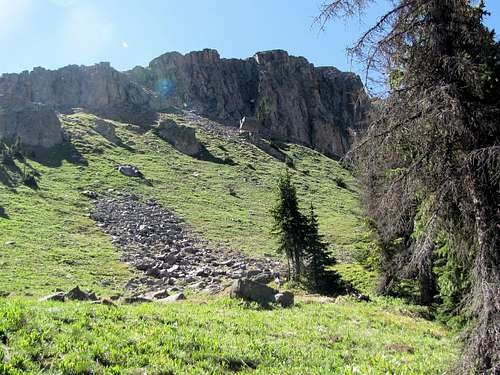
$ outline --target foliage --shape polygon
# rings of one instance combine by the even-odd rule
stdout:
[[[305,247],[304,251],[307,266],[305,271],[307,282],[312,290],[324,293],[331,293],[340,289],[340,279],[337,273],[332,268],[336,263],[335,258],[327,252],[328,246],[323,240],[323,236],[319,235],[319,227],[318,218],[314,211],[313,205],[311,203],[309,214],[306,218],[305,235]]]
[[[449,280],[455,280],[466,289],[463,304],[470,323],[461,368],[462,374],[500,372],[500,328],[496,322],[500,321],[500,301],[500,209],[500,129],[498,122],[500,111],[500,48],[492,33],[481,23],[485,13],[484,2],[477,4],[467,0],[400,0],[372,27],[358,40],[351,52],[366,63],[368,77],[385,79],[388,94],[374,109],[367,134],[355,147],[354,155],[366,192],[366,210],[376,223],[383,247],[386,290],[411,275],[419,281],[422,301],[429,303],[435,295],[435,272],[443,272],[437,276],[444,301],[449,302],[463,293],[445,287]],[[320,21],[325,22],[332,17],[358,14],[374,1],[362,0],[336,0],[326,2]],[[423,204],[427,213],[418,236],[414,236],[415,220]],[[447,245],[436,254],[440,232],[447,234]],[[436,256],[440,258],[438,267],[434,266]]]
[[[284,174],[280,176],[277,187],[278,195],[276,203],[271,212],[274,220],[273,233],[278,237],[278,253],[285,254],[288,264],[289,277],[296,282],[300,280],[304,270],[304,252],[306,248],[307,220],[300,211],[297,196],[296,189],[291,180],[288,170]]]

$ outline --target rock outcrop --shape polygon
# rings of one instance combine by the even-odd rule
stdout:
[[[33,103],[22,99],[0,95],[0,137],[9,143],[14,143],[18,137],[23,145],[28,148],[34,148],[39,147],[48,148],[54,146],[62,141],[62,131],[60,122],[55,111],[46,105],[39,103]]]
[[[341,156],[348,150],[352,141],[352,135],[361,129],[368,105],[368,100],[359,77],[351,73],[345,73],[331,67],[315,67],[304,58],[291,56],[285,51],[277,50],[257,53],[254,57],[245,60],[233,59],[221,59],[216,50],[207,50],[192,52],[185,55],[175,52],[165,54],[153,60],[147,68],[137,67],[127,73],[136,83],[156,93],[164,107],[172,106],[189,108],[213,120],[237,127],[243,118],[251,119],[242,122],[243,129],[250,124],[253,132],[272,139],[303,144],[329,155]]]
[[[159,137],[167,141],[176,149],[180,152],[192,156],[197,156],[202,150],[202,144],[197,140],[194,127],[192,128],[177,124],[174,120],[168,119],[160,121],[157,127],[155,130]]]
[[[72,65],[56,70],[48,70],[40,67],[34,68],[31,72],[26,71],[19,74],[3,74],[0,78],[0,94],[6,97],[15,98],[26,102],[41,103],[57,111],[65,112],[75,108],[82,108],[91,112],[110,118],[127,122],[138,123],[150,122],[154,119],[155,100],[156,96],[134,83],[124,74],[112,68],[109,63],[100,63],[93,66],[80,66]]]

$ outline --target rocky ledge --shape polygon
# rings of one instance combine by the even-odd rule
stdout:
[[[122,260],[144,273],[143,276],[129,281],[125,288],[132,292],[141,292],[165,289],[171,292],[180,292],[186,288],[207,293],[218,293],[231,284],[232,280],[246,277],[254,281],[265,284],[271,282],[283,269],[281,263],[272,258],[252,259],[239,252],[217,251],[208,247],[205,242],[193,235],[189,229],[178,216],[151,200],[144,202],[133,196],[99,199],[94,201],[95,208],[91,216],[106,233],[112,236],[114,243],[123,250]]]

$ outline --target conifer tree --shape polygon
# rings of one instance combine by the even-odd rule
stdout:
[[[279,178],[278,185],[278,195],[276,204],[271,211],[274,221],[273,232],[278,238],[279,245],[278,252],[286,256],[288,264],[289,277],[295,281],[299,281],[303,270],[303,259],[305,244],[305,235],[307,220],[301,213],[298,206],[298,201],[295,187],[292,182],[289,172],[287,172]]]
[[[338,288],[339,277],[335,271],[327,269],[336,263],[334,258],[329,255],[327,251],[328,247],[327,243],[323,241],[323,236],[319,234],[319,227],[318,218],[315,213],[313,204],[311,204],[309,214],[307,218],[305,237],[305,253],[308,261],[306,272],[307,281],[310,287],[315,291],[329,293]]]

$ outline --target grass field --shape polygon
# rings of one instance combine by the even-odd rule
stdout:
[[[26,167],[20,162],[1,171],[0,203],[0,374],[43,373],[64,374],[192,374],[254,373],[269,374],[447,374],[459,348],[452,333],[439,324],[422,319],[424,311],[395,300],[372,297],[373,302],[362,303],[343,297],[323,303],[316,297],[299,294],[295,308],[265,310],[233,301],[224,296],[188,295],[188,301],[171,304],[100,306],[83,303],[57,303],[37,302],[38,297],[59,288],[68,289],[77,285],[106,297],[122,290],[123,284],[137,273],[119,261],[120,253],[89,217],[91,202],[80,193],[91,189],[101,195],[136,194],[146,199],[153,198],[182,217],[191,228],[214,248],[241,250],[253,256],[275,252],[269,210],[274,200],[276,179],[286,166],[253,146],[218,137],[200,128],[196,134],[211,154],[211,160],[200,160],[181,154],[150,131],[145,132],[126,124],[115,123],[122,146],[113,145],[92,129],[99,120],[88,113],[63,117],[64,126],[71,138],[72,145],[53,149],[26,162],[41,173],[38,190],[31,189],[19,183],[19,171]],[[295,168],[291,170],[303,208],[314,202],[320,221],[320,230],[326,237],[334,253],[344,257],[370,245],[370,236],[362,217],[355,180],[339,163],[304,147],[289,145],[286,153],[294,160]],[[349,282],[365,293],[370,293],[377,276],[356,264],[341,263],[336,267]],[[115,170],[118,164],[137,165],[149,182],[123,176]],[[346,184],[346,188],[339,187],[338,178]],[[233,160],[232,164],[221,163],[229,158]]]
[[[357,303],[347,300],[336,303],[300,302],[292,309],[263,310],[224,298],[220,298],[201,303],[196,301],[165,305],[153,304],[121,307],[95,306],[79,303],[34,303],[24,300],[0,300],[0,337],[5,345],[0,345],[0,373],[38,373],[83,374],[220,374],[229,373],[282,374],[444,374],[456,356],[456,344],[448,332],[431,322],[394,312],[394,307],[375,304]]]

